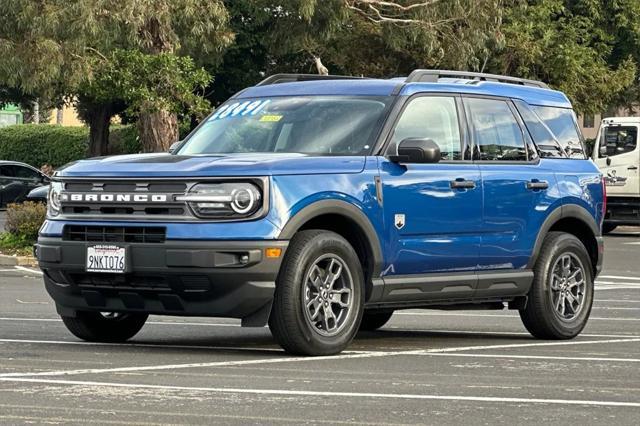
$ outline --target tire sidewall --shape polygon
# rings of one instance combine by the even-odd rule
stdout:
[[[287,266],[292,267],[294,272],[290,278],[293,286],[292,292],[295,324],[304,336],[305,340],[314,353],[335,353],[341,350],[349,344],[358,330],[362,316],[364,303],[364,287],[363,276],[359,260],[355,252],[348,242],[336,234],[327,232],[319,234],[305,245],[297,259],[285,259],[296,263]],[[305,278],[316,260],[321,256],[330,253],[335,254],[341,258],[349,269],[353,283],[352,295],[353,299],[352,310],[349,314],[344,328],[337,334],[333,336],[324,336],[318,333],[306,320],[304,310],[302,293],[305,287]]]
[[[544,304],[544,310],[545,320],[559,337],[569,338],[574,337],[581,332],[585,326],[590,315],[594,297],[593,274],[591,261],[582,243],[576,238],[568,234],[564,234],[557,237],[554,241],[549,253],[538,266],[536,273],[537,289],[544,293],[539,295]],[[580,261],[584,269],[585,287],[584,304],[578,316],[570,320],[564,320],[558,317],[552,304],[551,300],[551,280],[552,268],[560,257],[566,253],[570,253],[576,256]]]

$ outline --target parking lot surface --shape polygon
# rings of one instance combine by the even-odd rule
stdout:
[[[221,423],[228,424],[363,424],[524,424],[528,423],[617,424],[640,424],[640,231],[628,228],[606,238],[605,270],[596,282],[596,297],[589,324],[581,336],[571,341],[536,341],[524,329],[515,311],[399,311],[381,331],[359,334],[347,352],[337,356],[312,358],[287,356],[275,344],[267,328],[240,328],[238,321],[228,319],[152,317],[140,333],[128,344],[95,344],[79,341],[66,331],[42,285],[38,270],[7,268],[0,271],[0,423],[201,424]]]

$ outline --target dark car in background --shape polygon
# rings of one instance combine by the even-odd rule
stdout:
[[[26,200],[29,193],[34,189],[48,184],[50,178],[32,166],[22,163],[10,161],[0,161],[0,208],[6,208],[8,204],[16,202],[21,202]]]

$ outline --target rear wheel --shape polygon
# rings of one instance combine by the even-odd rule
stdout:
[[[77,337],[86,341],[101,342],[123,342],[131,338],[139,332],[146,322],[148,315],[144,314],[101,312],[80,311],[73,317],[61,317],[68,330]]]
[[[364,300],[364,283],[362,269],[356,252],[344,238],[333,232],[317,230],[300,231],[291,241],[277,281],[275,297],[269,322],[269,326],[276,340],[287,352],[306,355],[327,355],[339,353],[347,347],[356,333],[362,316]]]
[[[545,238],[534,271],[534,280],[528,296],[526,308],[520,311],[521,318],[528,331],[536,337],[546,339],[569,339],[578,335],[586,325],[591,310],[593,299],[593,276],[590,258],[582,242],[573,235],[560,232],[550,232]]]
[[[385,325],[389,321],[393,314],[393,311],[383,312],[369,311],[365,311],[363,315],[362,320],[360,324],[360,330],[367,331],[373,331],[378,329]]]
[[[602,233],[605,234],[607,234],[613,231],[617,228],[617,225],[604,222],[602,229]]]

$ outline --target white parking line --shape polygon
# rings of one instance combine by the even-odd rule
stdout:
[[[471,317],[488,317],[503,318],[520,319],[517,314],[476,314],[466,313],[436,312],[397,312],[393,315],[412,316],[448,316]],[[590,317],[589,320],[616,321],[640,321],[640,318],[621,318],[599,317]]]
[[[640,277],[634,276],[629,276],[609,275],[600,275],[599,278],[612,279],[632,280],[635,280],[640,281]]]
[[[634,358],[613,358],[591,357],[576,357],[554,356],[517,355],[503,354],[473,354],[451,353],[426,353],[420,355],[429,356],[458,357],[481,358],[493,358],[516,359],[543,360],[558,360],[577,361],[602,362],[639,363],[640,359]]]
[[[611,343],[623,343],[640,342],[640,338],[633,338],[629,339],[583,340],[510,344],[468,346],[412,350],[394,351],[365,351],[353,354],[345,354],[330,356],[306,357],[295,357],[212,362],[204,363],[196,363],[121,367],[90,369],[67,370],[13,373],[6,373],[0,374],[0,378],[7,377],[63,376],[72,375],[93,374],[141,371],[176,370],[176,369],[233,366],[297,362],[309,362],[329,360],[415,355],[422,355],[428,353],[440,353],[470,351],[493,349],[521,348],[526,347],[568,346]]]
[[[178,349],[200,349],[209,350],[232,351],[236,351],[275,352],[284,354],[284,350],[275,348],[255,347],[211,346],[172,344],[136,343],[118,343],[96,342],[74,341],[46,340],[22,339],[0,339],[0,343],[44,344],[51,345],[64,345],[87,346],[123,347],[155,348]],[[342,353],[361,353],[358,351],[346,351]]]
[[[43,272],[39,270],[34,269],[21,266],[15,266],[16,269],[22,271],[33,273],[39,275],[43,275]]]
[[[627,286],[632,288],[636,287],[640,287],[640,283],[636,282],[629,282],[609,281],[596,281],[595,284],[596,284],[595,288],[597,289],[602,286],[606,287],[614,285],[617,286],[623,286],[621,285]]]
[[[640,402],[589,400],[530,398],[500,397],[455,395],[411,394],[351,392],[311,391],[306,390],[227,388],[174,386],[130,383],[120,383],[89,381],[79,381],[24,378],[0,378],[0,381],[51,384],[78,386],[148,389],[234,394],[290,396],[323,397],[342,398],[340,399],[354,398],[393,399],[416,400],[433,400],[456,401],[485,402],[522,404],[547,404],[593,406],[624,407],[640,408]]]

